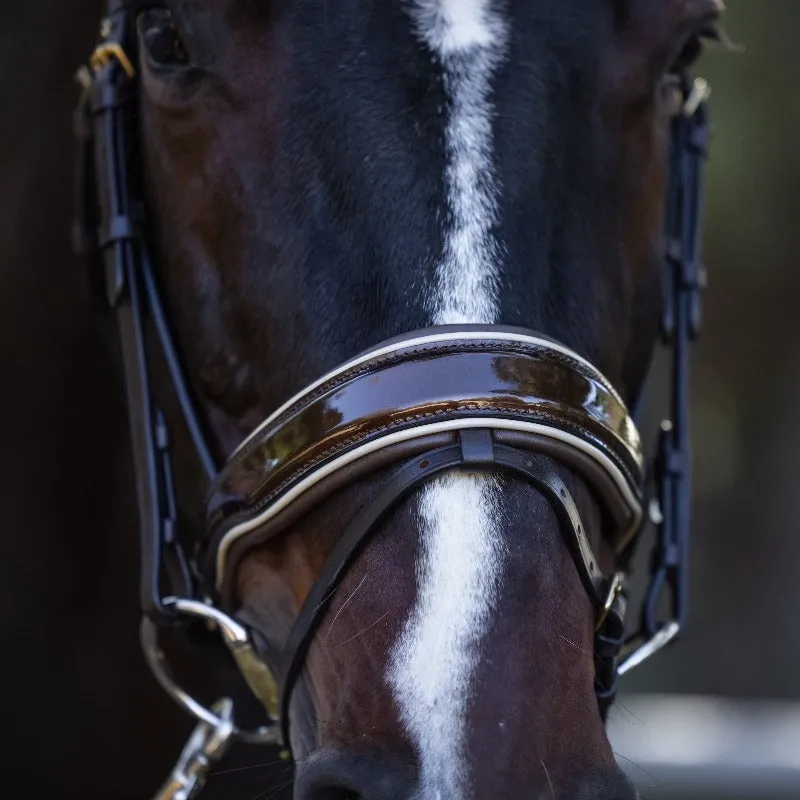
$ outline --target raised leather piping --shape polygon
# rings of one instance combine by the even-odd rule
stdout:
[[[229,543],[224,572],[220,577],[219,590],[224,607],[232,611],[236,609],[235,578],[240,563],[247,553],[281,533],[333,493],[353,484],[361,478],[404,460],[455,442],[457,431],[446,431],[441,433],[386,445],[322,477],[294,500],[247,534]],[[639,516],[632,518],[630,501],[621,494],[619,487],[605,467],[589,455],[571,444],[552,437],[533,433],[494,429],[493,434],[498,443],[547,455],[574,469],[586,479],[609,514],[613,530],[604,530],[604,536],[609,539],[617,552],[624,550],[638,529]],[[237,523],[229,518],[227,529],[221,525],[219,514],[216,524],[215,538],[210,544],[209,553],[216,553],[222,538]],[[214,558],[206,559],[205,570],[210,577],[215,571]],[[240,523],[252,517],[245,514],[241,516]],[[224,503],[226,498],[219,498],[219,502]]]
[[[533,434],[553,438],[580,451],[595,460],[609,475],[630,509],[630,522],[624,534],[625,539],[637,528],[641,518],[641,503],[627,475],[602,451],[579,436],[542,423],[528,423],[520,420],[485,417],[474,419],[460,419],[409,428],[382,437],[353,450],[348,451],[337,459],[310,473],[310,475],[257,514],[228,529],[219,540],[216,550],[215,567],[215,585],[219,589],[224,578],[228,550],[237,539],[257,529],[290,505],[316,484],[348,465],[369,454],[397,443],[433,434],[472,428],[489,428],[496,431],[508,431]]]

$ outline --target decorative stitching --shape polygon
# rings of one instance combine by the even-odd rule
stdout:
[[[540,409],[512,408],[501,404],[485,405],[468,402],[451,409],[411,413],[374,429],[367,434],[353,435],[339,441],[301,465],[266,494],[262,494],[270,482],[269,476],[253,494],[262,496],[254,502],[224,517],[219,524],[228,530],[235,524],[259,512],[272,503],[291,486],[312,472],[325,461],[349,449],[352,445],[366,443],[394,430],[422,420],[456,415],[465,411],[473,411],[503,414],[509,416],[521,416],[536,417],[544,422],[555,420],[555,416]],[[610,456],[623,472],[627,481],[636,487],[637,482],[633,477],[624,457],[616,448],[585,429],[581,423],[559,420],[555,427],[576,433]],[[587,419],[589,426],[601,426],[595,420]],[[218,538],[218,531],[213,537]]]
[[[494,352],[498,351],[520,353],[524,355],[536,355],[568,366],[585,375],[588,371],[586,365],[558,351],[548,349],[543,346],[510,341],[489,341],[477,339],[473,341],[432,342],[381,356],[340,373],[302,397],[283,412],[270,424],[270,428],[276,427],[314,401],[331,390],[375,369],[382,369],[410,359],[414,356],[424,354],[472,351]],[[263,441],[263,437],[258,436],[240,451],[223,468],[220,480],[236,465],[253,453]],[[597,369],[592,369],[591,377],[601,384],[624,409],[624,403],[614,388]]]

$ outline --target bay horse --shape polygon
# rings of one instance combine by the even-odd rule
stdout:
[[[701,277],[697,255],[698,166],[705,147],[705,85],[684,77],[719,24],[718,0],[414,0],[368,3],[111,0],[83,85],[77,124],[82,150],[76,243],[93,258],[93,273],[118,321],[141,517],[143,645],[159,682],[201,722],[161,797],[187,797],[232,739],[281,744],[294,763],[294,794],[298,799],[500,796],[619,799],[637,796],[614,759],[603,724],[619,675],[676,637],[685,613],[683,566],[688,518],[687,344],[695,332]],[[625,569],[642,524],[646,491],[641,442],[632,415],[644,383],[661,324],[674,343],[673,420],[662,428],[658,496],[651,517],[660,530],[652,585],[643,616],[643,646],[624,660]],[[232,657],[267,719],[245,731],[226,697],[209,710],[180,688],[166,666],[158,630],[177,628],[204,645],[210,629],[223,635],[207,648],[209,659]],[[671,620],[657,625],[658,599],[666,584],[674,594]],[[665,282],[661,233],[666,216],[668,278]]]

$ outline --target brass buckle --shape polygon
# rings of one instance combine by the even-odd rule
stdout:
[[[136,75],[136,71],[131,61],[123,48],[119,43],[113,42],[104,42],[95,49],[90,58],[90,64],[95,73],[107,66],[114,60],[118,62],[128,77],[132,80]]]
[[[595,628],[596,633],[600,631],[609,614],[612,607],[621,592],[623,588],[624,576],[622,572],[616,572],[612,577],[609,589],[603,608],[598,617]]]

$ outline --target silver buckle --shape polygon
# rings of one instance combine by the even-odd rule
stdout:
[[[240,729],[230,718],[226,718],[203,705],[179,686],[173,676],[159,645],[157,628],[152,621],[144,617],[140,627],[140,641],[146,660],[158,683],[174,701],[195,718],[215,730],[231,725],[231,738],[250,744],[281,744],[280,726],[277,718],[271,717],[266,725],[251,729]],[[173,608],[180,613],[201,619],[217,627],[238,665],[258,658],[253,651],[246,629],[226,614],[203,602],[172,597],[162,600],[164,606]]]
[[[140,640],[146,660],[157,681],[170,697],[198,721],[169,777],[152,800],[190,800],[203,786],[212,765],[222,759],[231,743],[238,740],[251,744],[281,744],[280,726],[275,714],[271,714],[267,725],[252,729],[240,729],[235,723],[233,717],[233,701],[225,696],[208,708],[182,689],[174,679],[158,641],[158,629],[152,621],[144,617],[140,627]],[[203,620],[210,626],[218,629],[226,645],[242,671],[249,685],[269,709],[277,705],[275,683],[268,669],[252,647],[246,628],[223,612],[206,603],[182,598],[170,597],[162,599],[163,605],[183,614]]]
[[[698,76],[693,82],[689,95],[685,102],[681,111],[687,117],[692,117],[697,111],[701,104],[707,101],[711,94],[711,87],[708,81]]]
[[[618,667],[618,674],[623,675],[632,669],[638,666],[664,648],[677,636],[680,631],[680,624],[673,620],[662,627],[653,637],[637,648],[622,660]]]

